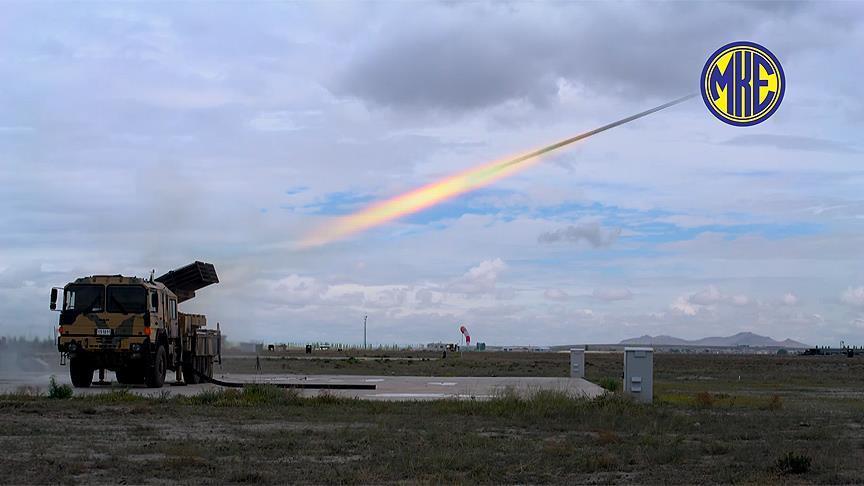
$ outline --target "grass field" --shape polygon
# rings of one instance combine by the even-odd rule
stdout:
[[[786,483],[790,482],[861,483],[864,465],[864,359],[852,358],[659,354],[655,356],[655,405],[639,405],[613,394],[594,400],[574,399],[555,392],[543,392],[527,398],[506,393],[490,401],[375,402],[329,397],[302,398],[288,391],[264,387],[206,393],[190,397],[144,398],[123,392],[59,400],[22,391],[0,397],[0,445],[5,453],[0,465],[0,483],[190,482],[231,483],[339,482],[352,483],[420,482],[425,483],[690,483],[711,482]],[[396,364],[401,360],[306,361],[277,358],[263,365],[280,367],[282,362],[330,373],[411,374],[421,369],[437,375],[508,373],[532,369],[536,376],[566,376],[567,354],[466,353],[463,357]],[[620,354],[588,354],[588,379],[612,381],[621,373]],[[226,361],[226,367],[247,367],[243,357]]]

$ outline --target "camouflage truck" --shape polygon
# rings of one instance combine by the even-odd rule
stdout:
[[[60,311],[58,344],[62,364],[68,360],[71,381],[75,387],[90,387],[95,370],[112,370],[120,384],[141,384],[157,388],[163,386],[168,369],[175,372],[177,381],[184,379],[186,383],[198,383],[202,376],[212,376],[214,359],[220,356],[221,336],[219,330],[206,329],[206,319],[204,315],[185,314],[178,311],[178,304],[194,297],[197,290],[219,281],[213,265],[198,261],[154,279],[152,274],[149,279],[116,275],[96,275],[77,279],[64,287],[51,289],[50,309]],[[58,310],[58,296],[62,292],[62,305]]]

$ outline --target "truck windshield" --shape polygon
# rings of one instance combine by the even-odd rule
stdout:
[[[109,285],[107,288],[107,311],[128,314],[133,314],[144,313],[146,310],[146,297],[147,293],[144,287],[131,285]]]
[[[64,309],[79,312],[101,312],[104,308],[104,287],[100,285],[70,285],[66,287]]]

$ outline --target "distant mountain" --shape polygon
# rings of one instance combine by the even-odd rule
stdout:
[[[619,344],[630,345],[683,345],[681,346],[691,345],[692,342],[683,339],[665,335],[652,336],[648,335],[644,335],[640,337],[622,340]]]
[[[766,347],[809,348],[809,345],[789,339],[782,341],[777,341],[769,337],[759,335],[749,332],[742,332],[740,333],[726,337],[708,337],[696,340],[687,340],[665,335],[654,336],[644,335],[640,337],[622,340],[619,344],[628,345],[682,346],[697,346],[728,347],[741,346]]]

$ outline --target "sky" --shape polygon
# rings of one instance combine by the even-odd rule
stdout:
[[[697,338],[747,331],[814,344],[864,343],[864,141],[864,104],[859,91],[864,69],[864,3],[570,2],[378,2],[3,3],[0,34],[0,334],[50,337],[58,315],[47,310],[49,290],[91,274],[157,275],[197,259],[214,263],[222,281],[181,306],[182,311],[204,313],[233,341],[360,343],[365,315],[370,343],[421,343],[460,340],[459,325],[466,324],[474,340],[495,344],[607,343],[645,334]],[[716,120],[698,98],[580,142],[507,179],[329,245],[298,249],[298,243],[315,227],[450,174],[542,146],[697,91],[702,65],[718,47],[736,40],[752,40],[770,49],[783,65],[788,86],[780,110],[757,127],[733,127]]]

